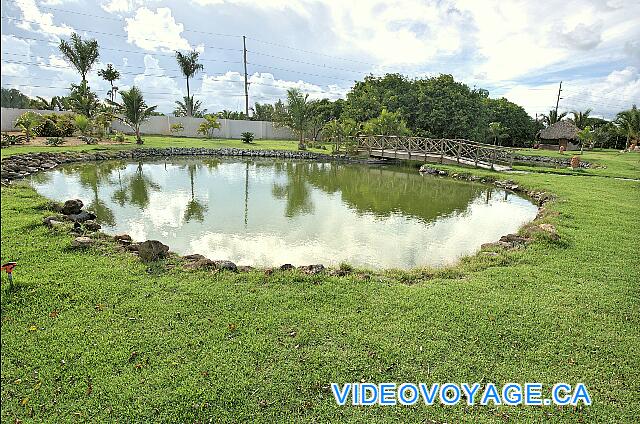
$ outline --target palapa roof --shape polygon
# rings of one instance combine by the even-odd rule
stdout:
[[[579,130],[574,123],[566,120],[561,121],[557,122],[538,132],[539,139],[553,140],[564,139],[570,140],[577,139],[577,134]]]

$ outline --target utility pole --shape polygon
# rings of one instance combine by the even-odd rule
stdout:
[[[559,100],[561,99],[560,94],[562,90],[562,81],[560,81],[559,88],[558,92],[556,105],[555,110],[556,118],[557,120],[558,112]]]
[[[243,51],[244,73],[244,80],[245,102],[245,110],[246,118],[249,119],[249,103],[248,90],[249,82],[248,84],[247,65],[247,57],[246,40],[246,36],[243,35]]]

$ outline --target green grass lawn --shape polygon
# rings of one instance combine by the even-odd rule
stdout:
[[[63,145],[58,147],[46,146],[18,145],[0,149],[1,158],[15,154],[32,152],[91,151],[108,149],[113,150],[121,150],[137,148],[187,147],[196,147],[217,148],[230,147],[244,149],[298,150],[298,142],[291,140],[255,140],[250,144],[244,143],[238,139],[218,139],[196,138],[157,136],[144,136],[144,145],[136,145],[132,136],[127,137],[128,144],[116,145],[89,145],[67,146]],[[315,152],[330,153],[330,145],[327,150],[317,149],[309,149],[309,151]]]
[[[346,277],[306,276],[293,272],[235,274],[185,271],[167,266],[176,260],[147,266],[106,242],[84,252],[69,249],[71,235],[41,226],[46,200],[24,185],[2,188],[2,260],[19,260],[15,275],[17,288],[9,292],[3,279],[2,304],[2,422],[210,422],[277,422],[281,421],[348,422],[637,422],[640,412],[640,277],[638,229],[639,182],[604,177],[639,176],[636,156],[594,151],[605,168],[564,175],[541,172],[508,175],[523,186],[553,192],[558,199],[547,207],[560,215],[546,218],[558,227],[560,242],[539,240],[522,250],[463,260],[459,267],[434,274],[419,271],[370,274],[359,272]],[[328,386],[331,382],[387,382],[510,382],[571,383],[585,382],[594,403],[589,407],[521,407],[489,406],[337,407]],[[147,137],[147,146],[178,145],[169,139]],[[256,142],[259,148],[286,142]],[[466,170],[479,175],[494,175],[488,171]]]

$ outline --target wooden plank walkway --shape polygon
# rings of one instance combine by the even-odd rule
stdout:
[[[429,162],[433,163],[452,164],[504,171],[510,170],[512,165],[514,149],[497,146],[461,139],[433,139],[421,137],[386,136],[359,136],[352,141],[356,143],[358,151],[368,154],[373,157],[391,158]]]

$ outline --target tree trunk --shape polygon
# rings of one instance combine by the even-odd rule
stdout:
[[[187,91],[187,101],[185,105],[186,107],[187,116],[191,117],[192,115],[192,105],[190,105],[190,92],[189,83],[189,79],[188,75],[186,79]]]
[[[141,138],[140,134],[139,127],[137,127],[135,128],[136,140],[136,144],[140,144],[139,145],[143,144],[143,140]]]

